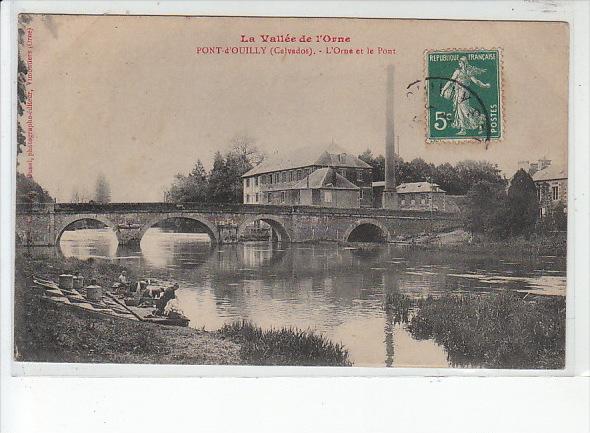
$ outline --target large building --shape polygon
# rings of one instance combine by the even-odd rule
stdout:
[[[567,171],[560,166],[551,164],[533,174],[533,180],[537,188],[537,196],[539,200],[539,208],[540,218],[542,218],[553,208],[559,204],[565,205],[564,211],[567,211]]]
[[[271,156],[243,175],[243,201],[247,204],[259,204],[314,205],[326,207],[371,207],[373,202],[372,195],[372,167],[354,155],[346,152],[335,143],[325,148],[317,147],[303,148]]]

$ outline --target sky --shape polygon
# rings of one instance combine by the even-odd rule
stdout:
[[[394,118],[399,153],[406,161],[420,156],[431,163],[456,162],[465,159],[483,159],[497,163],[508,177],[516,170],[519,160],[552,159],[555,164],[565,165],[567,144],[568,26],[560,23],[480,22],[397,20],[221,18],[189,17],[37,16],[26,26],[32,29],[32,80],[27,89],[33,89],[33,177],[59,201],[69,201],[74,190],[91,193],[99,172],[109,179],[114,202],[159,201],[177,173],[187,173],[199,158],[209,168],[216,150],[226,151],[234,135],[253,136],[259,148],[268,154],[298,147],[329,146],[332,141],[357,155],[370,148],[374,154],[384,153],[386,66],[395,65]],[[502,48],[502,63],[504,138],[485,147],[482,143],[426,143],[426,127],[424,55],[428,49]],[[257,35],[256,47],[303,46],[325,51],[326,47],[381,48],[395,49],[396,55],[317,55],[313,56],[227,55],[196,55],[196,47],[249,45],[240,42],[241,35]],[[324,34],[351,37],[349,43],[273,44],[260,42],[259,34],[288,34],[296,36]],[[19,170],[26,171],[26,154],[20,157]],[[409,92],[406,87],[417,80],[421,81]]]

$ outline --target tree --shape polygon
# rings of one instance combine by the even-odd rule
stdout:
[[[525,170],[519,169],[512,178],[507,196],[508,202],[508,214],[506,220],[508,227],[509,233],[514,236],[523,234],[528,237],[534,229],[537,220],[538,212],[538,203],[536,187],[532,178]]]
[[[373,181],[385,181],[385,158],[383,155],[373,156],[371,149],[366,149],[362,154],[358,156],[361,160],[372,166],[373,170]],[[396,184],[403,183],[402,178],[400,178],[400,171],[403,164],[403,160],[399,156],[395,155],[394,161],[395,161],[396,180]]]
[[[19,24],[18,33],[18,37],[19,53],[17,61],[17,112],[19,120],[24,113],[24,110],[26,106],[27,98],[26,84],[27,80],[28,68],[24,56],[26,52],[24,45],[25,32],[24,28],[31,20],[31,16],[27,14],[19,14],[18,17]],[[17,155],[21,153],[26,145],[26,136],[20,121],[17,120]]]
[[[169,190],[165,192],[165,201],[170,202],[207,202],[208,186],[208,176],[200,160],[197,160],[195,166],[187,176],[180,174],[176,175],[172,185]]]
[[[498,185],[500,187],[505,188],[507,181],[502,176],[500,171],[496,165],[486,161],[480,161],[466,160],[458,163],[455,167],[458,177],[463,185],[456,193],[459,194],[466,194],[469,189],[478,182],[487,182]]]
[[[264,153],[259,150],[255,143],[255,139],[246,134],[237,135],[232,138],[230,142],[231,148],[230,153],[237,157],[240,160],[246,163],[252,167],[261,163],[265,157]]]
[[[75,189],[72,192],[72,194],[70,202],[73,203],[80,203],[81,201],[80,194],[77,188],[73,188]]]
[[[566,208],[564,204],[559,201],[557,204],[549,209],[546,214],[541,220],[540,227],[539,227],[542,232],[567,231],[567,215]]]
[[[95,202],[100,203],[109,203],[111,200],[111,191],[110,186],[105,176],[102,173],[98,175],[95,188],[95,194],[94,198]]]
[[[17,172],[16,179],[16,203],[44,203],[53,202],[54,200],[49,193],[38,184],[32,177],[28,177],[21,173]]]
[[[469,190],[466,196],[466,210],[464,214],[464,220],[465,228],[472,233],[477,233],[488,234],[494,236],[502,236],[498,229],[501,224],[501,217],[505,212],[505,207],[506,199],[504,190],[495,183],[485,181],[481,181],[472,186]]]
[[[237,155],[231,152],[224,157],[220,152],[216,152],[214,159],[214,163],[209,178],[209,200],[214,203],[239,203],[243,202],[243,192],[241,176],[253,167],[244,159],[243,155]]]

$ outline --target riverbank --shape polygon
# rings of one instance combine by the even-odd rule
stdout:
[[[472,236],[460,229],[449,232],[440,233],[428,236],[417,237],[411,241],[411,246],[419,249],[456,252],[479,253],[483,252],[499,256],[507,254],[526,256],[548,256],[567,257],[567,234],[563,232],[540,234],[532,234],[528,239],[524,237],[516,237],[503,240],[495,240],[485,236]]]
[[[53,362],[131,363],[192,364],[241,364],[239,345],[217,334],[193,329],[158,325],[112,317],[41,299],[41,292],[31,284],[32,275],[41,275],[56,281],[62,272],[79,272],[87,278],[96,278],[98,283],[108,288],[124,268],[116,264],[103,263],[92,260],[83,261],[72,259],[48,259],[36,260],[17,253],[16,262],[15,287],[14,331],[15,359],[22,361]]]
[[[318,335],[294,329],[263,332],[252,325],[230,325],[213,332],[189,328],[159,325],[109,316],[49,301],[41,297],[42,291],[32,285],[32,275],[38,275],[56,281],[61,273],[81,273],[86,279],[95,278],[102,287],[110,287],[122,270],[126,270],[131,280],[138,278],[131,270],[114,263],[93,260],[61,259],[33,259],[20,252],[16,256],[15,293],[15,318],[14,341],[15,359],[19,361],[54,362],[190,364],[201,365],[211,364],[218,365],[350,365],[346,350],[339,345],[335,345]],[[274,356],[266,357],[270,349]]]
[[[398,293],[390,294],[386,300],[385,307],[397,322],[405,323],[413,337],[419,339],[432,339],[445,348],[451,365],[457,367],[467,367],[521,369],[562,369],[565,364],[565,345],[566,311],[565,298],[560,296],[524,297],[520,294],[509,291],[501,291],[484,294],[467,294],[449,293],[439,297],[430,296],[413,299]]]

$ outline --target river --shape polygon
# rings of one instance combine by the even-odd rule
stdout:
[[[329,243],[316,245],[255,242],[211,247],[206,234],[171,233],[153,227],[145,234],[140,247],[133,249],[119,247],[113,233],[108,230],[81,230],[64,232],[60,244],[61,252],[68,257],[116,260],[146,276],[155,275],[180,282],[181,289],[177,293],[181,307],[191,321],[189,326],[214,330],[229,322],[239,319],[247,319],[264,328],[290,326],[317,331],[334,341],[345,345],[355,366],[432,367],[449,367],[446,350],[431,340],[414,340],[403,324],[394,324],[392,316],[384,311],[383,302],[388,293],[399,292],[413,296],[435,295],[449,290],[483,292],[507,287],[540,293],[565,294],[565,258],[548,256],[532,259],[460,253],[445,253],[403,248],[395,245],[380,244],[345,247]],[[58,254],[55,249],[34,248],[38,254]]]

